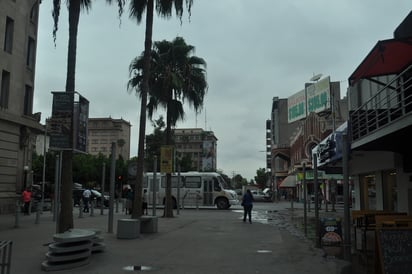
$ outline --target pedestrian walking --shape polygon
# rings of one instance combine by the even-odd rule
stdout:
[[[126,193],[126,207],[125,214],[131,214],[132,212],[134,196],[133,190],[130,188],[129,187]]]
[[[91,196],[91,191],[89,189],[85,189],[83,192],[82,196],[83,200],[84,207],[83,210],[84,213],[88,213],[89,211],[89,204]]]
[[[148,215],[148,204],[147,189],[144,189],[143,197],[142,202],[143,200],[142,205],[142,214],[147,215]]]
[[[246,193],[243,196],[241,205],[243,206],[244,210],[243,222],[246,222],[247,216],[250,224],[252,223],[251,214],[253,206],[254,199],[250,189],[247,189]]]
[[[29,187],[26,187],[22,194],[22,200],[24,204],[24,215],[29,215],[29,211],[31,200],[31,198],[32,194]]]

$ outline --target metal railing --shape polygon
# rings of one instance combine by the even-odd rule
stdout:
[[[412,69],[412,65],[411,65],[399,75],[395,77],[359,108],[350,113],[350,124],[352,139],[352,141],[356,141],[383,128],[384,127],[401,119],[408,114],[412,114],[412,78],[411,73]]]
[[[7,240],[5,241],[0,241],[0,266],[1,274],[9,274],[10,272],[11,265],[12,245],[12,241]]]

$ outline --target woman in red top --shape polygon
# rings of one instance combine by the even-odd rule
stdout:
[[[24,213],[25,215],[29,215],[29,210],[31,198],[31,194],[32,194],[29,188],[28,187],[23,191],[22,195],[22,199],[24,204]]]

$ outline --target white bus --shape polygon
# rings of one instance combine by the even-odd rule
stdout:
[[[235,191],[228,188],[227,184],[219,173],[211,172],[180,172],[180,183],[178,187],[179,178],[177,173],[172,173],[172,190],[173,208],[176,208],[178,197],[180,207],[189,206],[215,206],[219,209],[228,209],[231,205],[235,205],[239,203],[238,197]],[[162,173],[156,173],[155,194],[156,204],[165,204],[166,179],[166,174]],[[144,175],[143,188],[147,190],[148,205],[153,204],[153,173],[145,173]]]

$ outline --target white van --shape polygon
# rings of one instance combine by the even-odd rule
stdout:
[[[172,191],[173,207],[175,208],[179,199],[179,206],[215,206],[219,209],[228,209],[231,205],[235,205],[239,203],[238,197],[235,191],[228,188],[227,184],[219,173],[211,172],[181,172],[179,177],[177,173],[172,174]],[[165,203],[166,178],[166,174],[156,173],[156,178],[155,189],[153,189],[153,185],[154,173],[144,173],[143,189],[147,189],[148,203],[149,205],[153,203],[153,190],[155,193],[156,205]]]

